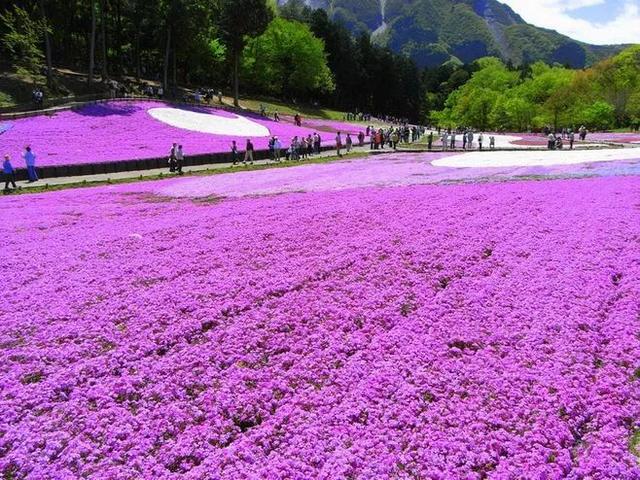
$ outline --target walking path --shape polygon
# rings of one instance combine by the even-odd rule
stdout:
[[[130,171],[102,174],[62,177],[43,179],[33,183],[22,181],[17,182],[18,187],[25,189],[42,187],[46,185],[53,186],[100,183],[111,181],[136,180],[134,179],[154,178],[161,175],[171,177],[176,175],[169,172],[168,166],[165,168],[134,171]],[[243,163],[241,162],[235,166],[231,163],[216,163],[185,167],[183,169],[184,175],[194,174],[203,172],[212,171],[212,172],[244,167]],[[297,165],[299,162],[292,161],[280,163],[268,160],[256,160],[253,165],[265,167],[271,165]],[[334,149],[309,158],[309,160],[338,158]],[[369,145],[362,147],[352,147],[352,154],[356,153],[361,155],[370,152]],[[390,149],[379,151],[390,153]]]

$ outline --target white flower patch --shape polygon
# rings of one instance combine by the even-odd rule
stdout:
[[[432,162],[432,166],[443,167],[466,168],[507,167],[529,167],[563,165],[575,165],[584,163],[605,162],[620,160],[632,160],[640,158],[640,149],[632,148],[620,149],[578,150],[565,150],[551,151],[547,150],[535,151],[489,151],[465,153],[437,159]]]
[[[265,126],[241,116],[229,117],[224,117],[213,114],[196,112],[174,108],[152,108],[147,111],[153,118],[174,127],[197,132],[217,135],[251,137],[268,137],[271,133]]]

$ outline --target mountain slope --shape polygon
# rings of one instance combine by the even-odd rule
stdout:
[[[594,46],[573,40],[554,31],[536,27],[528,24],[508,6],[495,0],[305,0],[308,6],[326,9],[334,19],[339,20],[354,32],[370,32],[377,43],[386,44],[395,51],[402,52],[412,57],[422,66],[435,66],[455,58],[465,63],[487,55],[499,56],[516,64],[541,60],[569,65],[576,68],[585,67],[604,57],[609,56],[621,50],[624,46]]]

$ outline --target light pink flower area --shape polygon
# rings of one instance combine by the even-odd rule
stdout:
[[[586,141],[608,142],[615,143],[640,143],[640,133],[626,133],[604,132],[596,132],[587,134]]]
[[[355,123],[351,123],[344,121],[338,121],[325,119],[309,118],[302,116],[302,126],[308,128],[316,130],[320,132],[333,133],[341,132],[343,134],[350,133],[352,136],[356,136],[361,132],[366,134],[366,125]],[[294,120],[293,116],[281,116],[282,119],[293,124]],[[354,138],[354,143],[356,143],[355,137]]]
[[[596,143],[600,142],[611,143],[620,143],[625,144],[640,143],[640,134],[636,133],[595,132],[587,134],[585,142],[580,141],[577,133],[575,140],[577,144],[582,143]],[[522,137],[521,139],[512,143],[523,146],[547,146],[547,137],[541,134],[521,134],[515,133],[510,135]],[[565,143],[568,143],[568,139],[565,139]]]
[[[3,302],[0,326],[0,470],[6,478],[55,479],[417,479],[639,479],[640,470],[628,442],[640,425],[640,266],[639,177],[437,186],[379,187],[206,201],[155,195],[159,184],[127,185],[2,198],[3,222]]]
[[[12,121],[12,128],[0,135],[0,148],[3,154],[7,153],[18,159],[25,145],[31,145],[37,156],[39,166],[70,165],[166,157],[173,142],[183,144],[186,155],[229,152],[232,140],[237,140],[240,151],[244,149],[247,138],[240,132],[235,136],[210,134],[174,127],[152,117],[147,111],[156,108],[174,108],[232,119],[239,117],[227,111],[206,107],[176,105],[150,101],[146,102],[111,102],[89,105],[73,110],[65,111],[49,116],[45,115]],[[284,122],[277,123],[259,116],[245,114],[245,118],[267,128],[271,135],[278,136],[284,147],[288,146],[293,136],[307,136],[316,132],[311,128],[300,128]],[[325,146],[335,144],[335,134],[318,130]],[[256,149],[267,149],[268,137],[251,138]]]

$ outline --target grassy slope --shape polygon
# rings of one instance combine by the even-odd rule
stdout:
[[[260,111],[260,104],[264,105],[269,113],[276,111],[284,115],[293,115],[299,112],[302,116],[335,120],[343,120],[344,112],[307,105],[293,105],[273,99],[249,98],[241,99],[240,104],[244,108],[256,111]],[[31,102],[31,93],[34,83],[34,78],[24,75],[20,75],[10,72],[0,72],[0,107],[10,107],[18,104]],[[91,89],[87,86],[85,74],[66,70],[58,70],[56,77],[63,93],[58,96],[73,95],[82,95],[100,93],[104,88],[97,82]],[[227,105],[232,105],[233,99],[225,95],[223,102]],[[144,80],[147,84],[156,84],[156,82]]]

